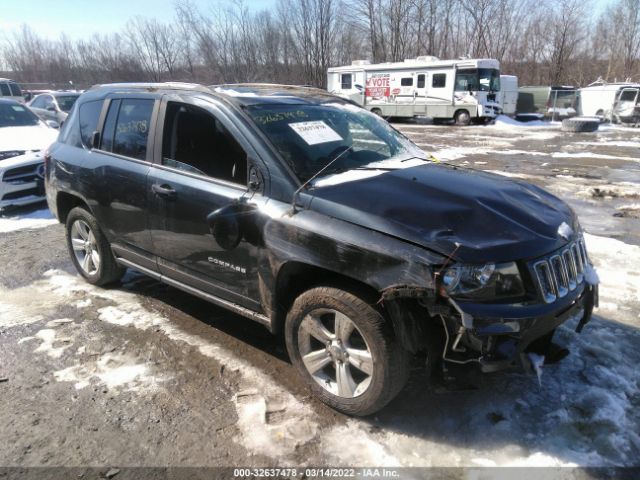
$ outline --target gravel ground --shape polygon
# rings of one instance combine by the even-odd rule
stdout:
[[[0,380],[0,466],[90,466],[104,468],[134,466],[298,466],[302,465],[379,466],[487,466],[636,465],[640,456],[639,383],[640,290],[640,130],[606,127],[596,134],[564,134],[555,126],[514,126],[508,122],[465,128],[434,126],[417,122],[394,125],[440,161],[499,173],[539,184],[567,200],[576,210],[589,234],[587,243],[602,278],[601,308],[581,337],[572,333],[570,324],[559,332],[572,354],[559,365],[544,368],[541,386],[536,377],[515,373],[486,376],[481,389],[471,392],[433,392],[418,368],[404,393],[379,414],[369,419],[349,419],[312,399],[289,363],[282,342],[258,325],[130,271],[117,287],[102,290],[84,283],[74,272],[65,247],[63,227],[49,220],[43,205],[3,213],[0,224]]]

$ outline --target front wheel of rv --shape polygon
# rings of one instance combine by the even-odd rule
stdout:
[[[455,124],[459,126],[467,126],[471,123],[471,118],[469,112],[466,110],[458,110],[455,114],[454,116]]]

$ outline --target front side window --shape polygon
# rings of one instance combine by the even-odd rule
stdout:
[[[113,138],[112,152],[121,155],[142,160],[146,160],[147,147],[147,143],[151,117],[153,109],[154,101],[150,99],[122,99],[120,103]]]
[[[638,91],[639,90],[623,90],[620,96],[620,101],[623,102],[635,102]]]
[[[336,101],[315,105],[303,104],[288,105],[284,104],[253,105],[245,107],[256,126],[264,133],[301,182],[307,181],[339,156],[322,174],[322,176],[349,170],[375,168],[367,165],[392,159],[399,160],[417,157],[424,158],[424,153],[408,140],[393,129],[383,120],[376,115],[356,106]]]
[[[413,78],[411,77],[406,77],[401,79],[401,86],[405,87],[408,86],[412,86],[413,84]]]
[[[26,107],[20,104],[11,102],[12,103],[0,103],[0,127],[4,127],[31,126],[38,125],[39,121],[38,117]]]
[[[170,101],[167,105],[163,134],[162,163],[167,166],[188,172],[197,174],[246,186],[247,180],[247,156],[244,150],[224,125],[211,113],[201,108],[190,105]]]
[[[96,131],[103,103],[102,99],[97,101],[86,102],[80,105],[79,114],[80,134],[81,140],[85,147],[89,147],[92,134]]]
[[[350,74],[342,74],[341,77],[341,89],[346,90],[350,90],[352,87],[352,75]]]
[[[433,74],[432,79],[432,87],[435,88],[444,88],[446,85],[446,74],[442,73],[437,73],[439,74]]]

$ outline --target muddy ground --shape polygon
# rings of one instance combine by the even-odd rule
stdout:
[[[572,332],[573,324],[560,328],[559,337],[573,353],[559,365],[544,367],[542,380],[518,372],[486,376],[479,391],[447,392],[431,389],[418,365],[405,391],[376,417],[351,420],[311,398],[288,361],[282,340],[271,336],[259,325],[130,271],[121,284],[106,290],[85,284],[75,273],[65,248],[63,227],[53,223],[37,228],[21,228],[21,219],[44,205],[4,213],[4,219],[13,222],[0,236],[0,466],[92,466],[104,468],[134,466],[291,466],[314,465],[364,466],[637,465],[640,452],[639,348],[640,332],[640,130],[606,127],[596,134],[563,134],[558,127],[515,127],[508,124],[462,128],[404,123],[395,126],[442,162],[497,172],[544,186],[570,203],[581,217],[591,254],[602,275],[602,304],[594,320],[580,337]]]

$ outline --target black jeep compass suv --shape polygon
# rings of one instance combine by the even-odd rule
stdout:
[[[91,284],[102,285],[119,280],[127,266],[261,323],[273,332],[283,331],[290,358],[314,393],[330,406],[349,414],[364,415],[377,411],[399,393],[408,378],[410,356],[420,353],[440,372],[454,365],[486,371],[530,366],[528,353],[546,354],[555,328],[570,318],[578,320],[578,331],[589,320],[597,295],[596,276],[589,261],[577,217],[564,202],[535,186],[490,174],[435,162],[385,121],[347,101],[319,89],[273,85],[230,85],[209,88],[191,84],[115,84],[93,87],[78,99],[56,142],[46,154],[46,190],[49,207],[66,226],[69,254],[79,273]]]

